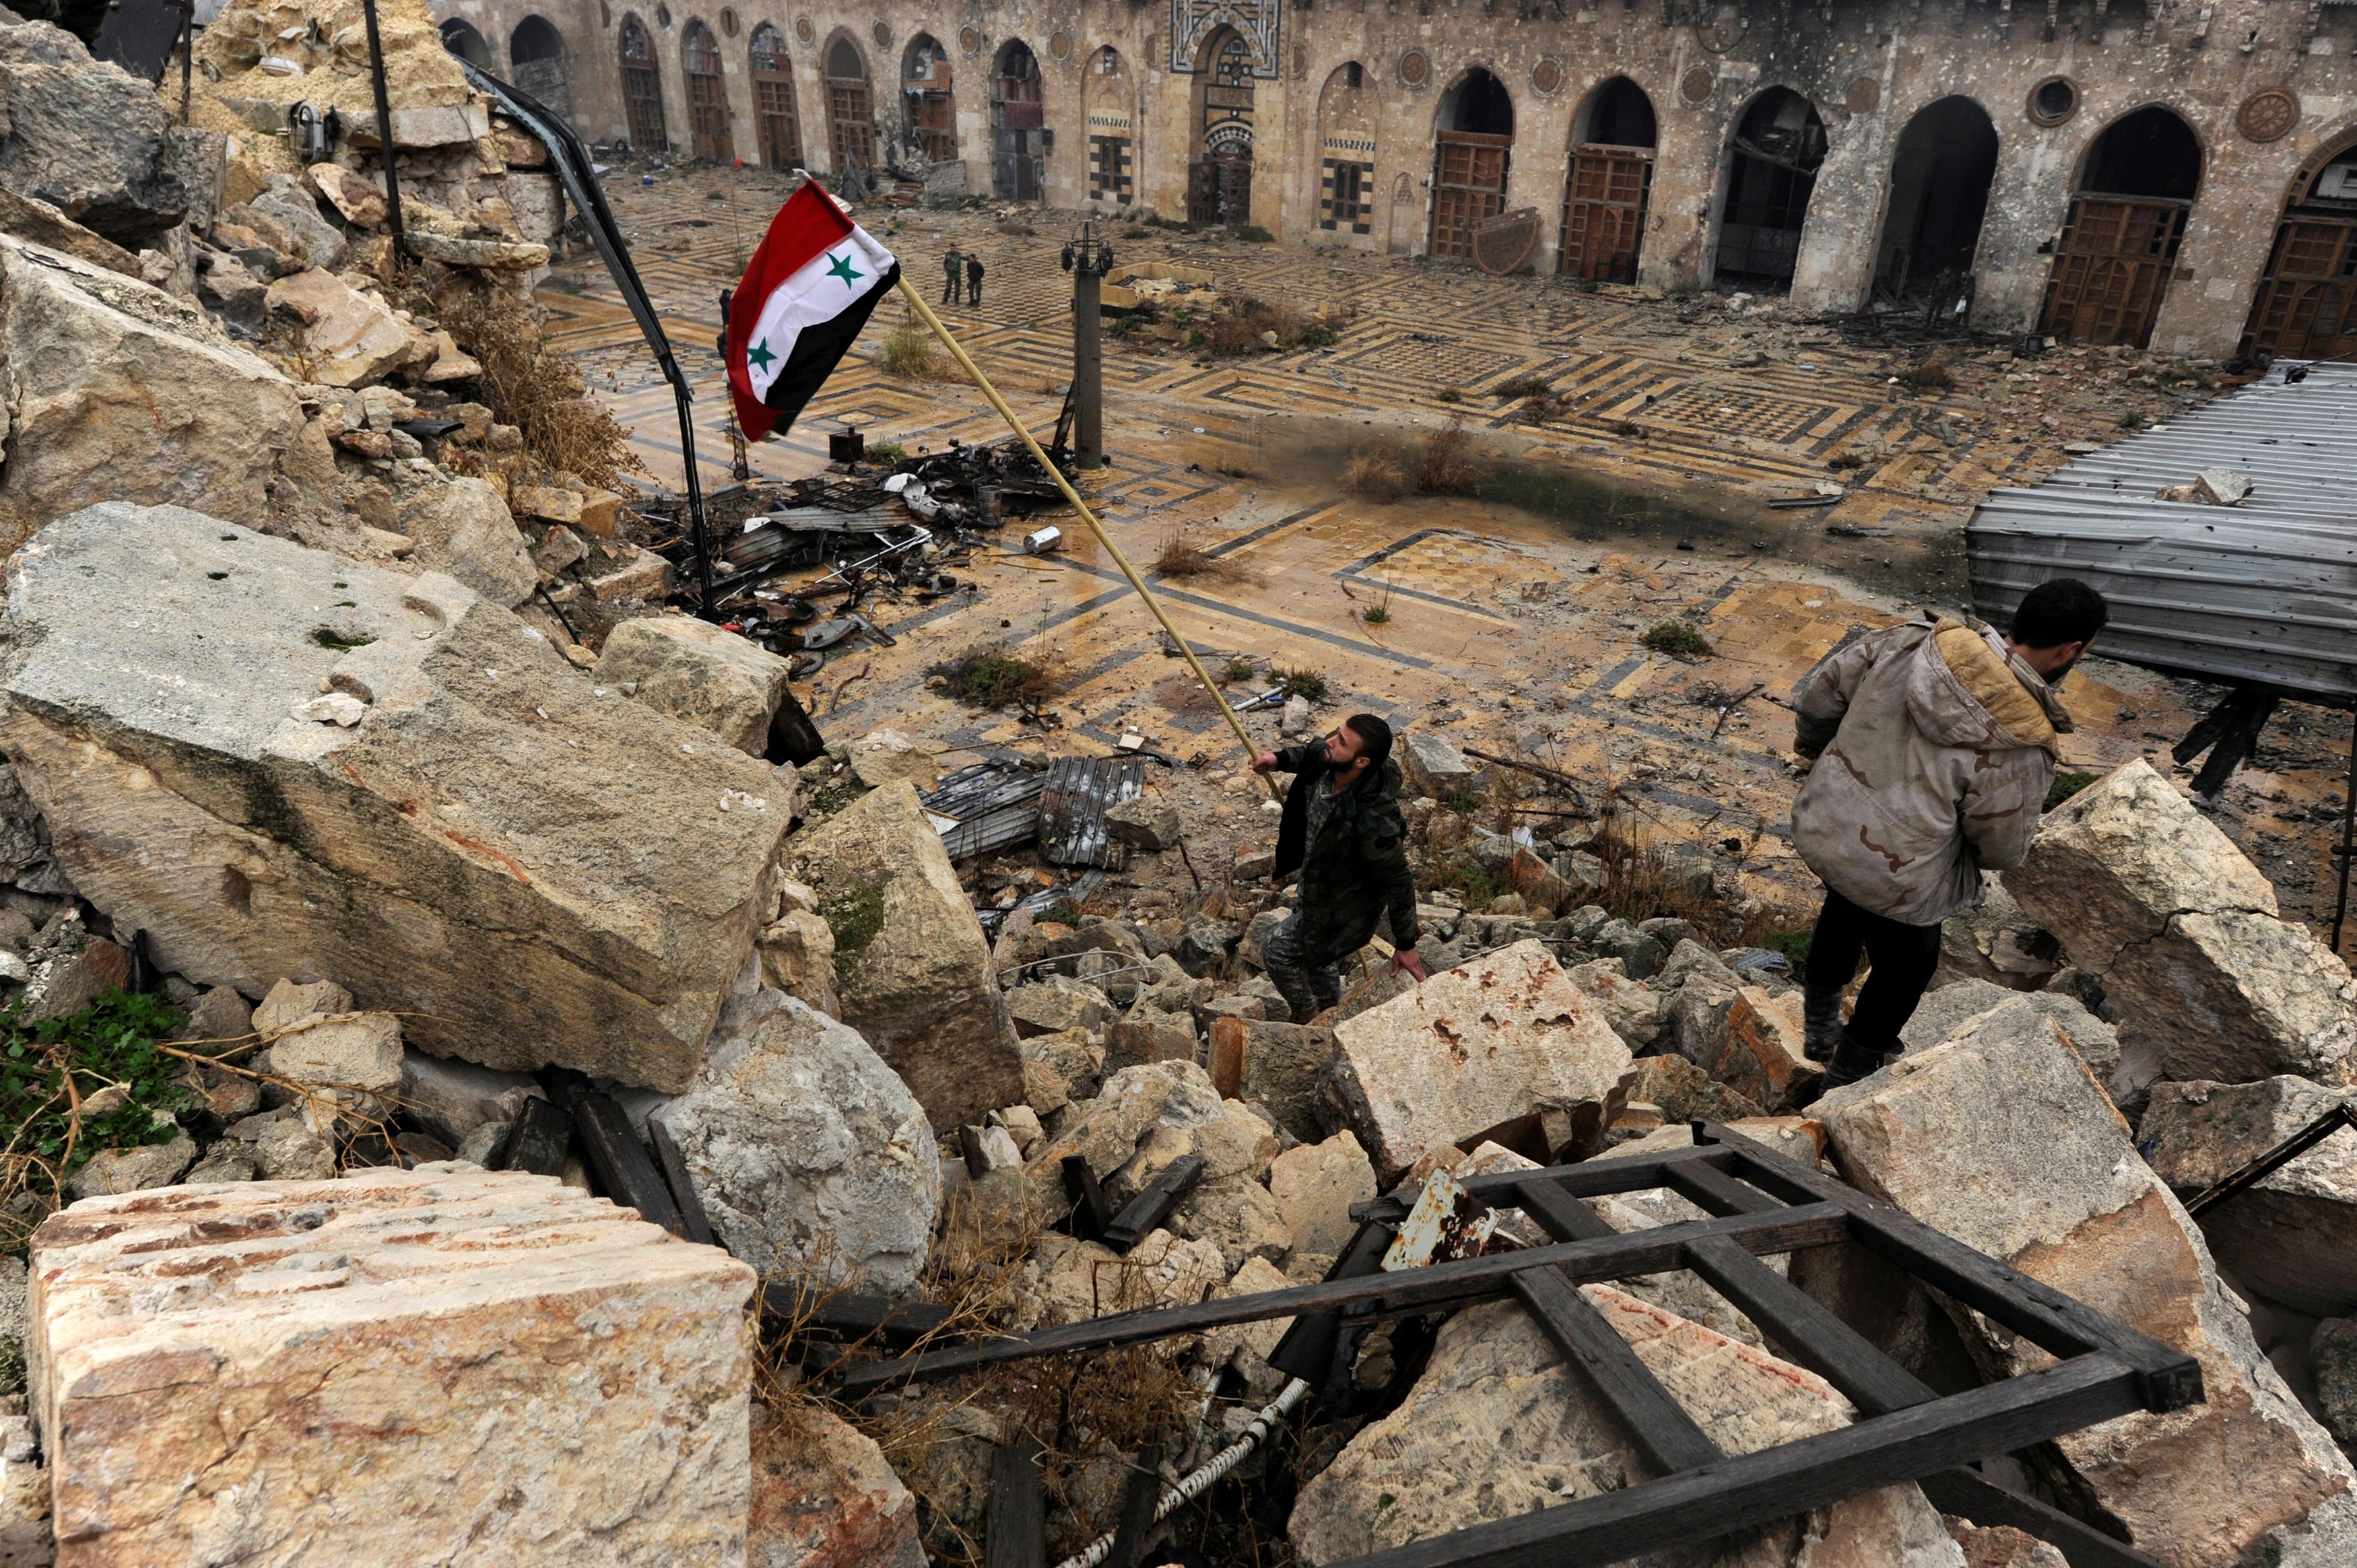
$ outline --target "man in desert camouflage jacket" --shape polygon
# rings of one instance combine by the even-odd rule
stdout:
[[[2108,619],[2102,596],[2075,579],[2053,579],[2029,591],[2004,636],[1982,623],[1913,621],[1857,639],[1823,660],[1795,687],[1796,753],[1813,764],[1793,809],[1793,846],[1827,888],[1807,959],[1806,1054],[1828,1064],[1827,1083],[1836,1087],[1872,1073],[1892,1051],[1938,964],[1942,922],[1980,898],[1982,871],[2011,869],[2026,858],[2053,774],[2059,737],[2072,726],[2054,690]],[[1862,954],[1871,968],[1846,1026],[1840,1004]]]

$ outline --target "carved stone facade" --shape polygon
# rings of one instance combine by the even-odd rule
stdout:
[[[686,46],[714,39],[737,154],[776,148],[824,173],[845,147],[909,166],[952,151],[975,191],[1040,196],[1051,205],[1261,226],[1287,240],[1396,253],[1461,256],[1489,217],[1535,208],[1542,235],[1531,266],[1661,287],[1786,291],[1803,310],[1854,310],[1879,293],[1966,308],[1976,326],[2220,357],[2253,346],[2300,357],[2357,349],[2357,7],[2226,0],[2197,6],[2079,0],[1857,4],[1662,0],[582,0],[534,13],[532,0],[435,0],[503,73],[532,78],[592,141],[627,141],[634,120],[619,40],[644,32],[652,56],[630,69],[643,143],[653,90],[668,150],[684,156],[714,110],[708,72],[691,103]],[[759,33],[768,92],[757,102],[751,48]]]

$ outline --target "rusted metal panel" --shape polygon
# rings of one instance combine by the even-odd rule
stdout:
[[[1139,757],[1087,758],[1068,757],[1051,759],[1045,782],[1039,829],[1042,857],[1056,865],[1087,865],[1114,871],[1126,866],[1129,846],[1112,837],[1103,820],[1106,808],[1143,793],[1146,761]]]
[[[2357,703],[2357,516],[2352,518],[2338,461],[2357,436],[2357,367],[2318,364],[2289,383],[2280,367],[2265,381],[2064,467],[2035,489],[1993,491],[1967,526],[1967,551],[1975,611],[2002,627],[2028,589],[2052,576],[2077,576],[2104,594],[2113,612],[2096,651],[2171,674],[2267,686],[2333,704]],[[2221,465],[2256,481],[2249,500],[2232,508],[2155,499],[2155,491]]]
[[[1425,1265],[1437,1259],[1454,1259],[1477,1255],[1496,1229],[1497,1216],[1493,1209],[1471,1197],[1463,1183],[1446,1168],[1431,1171],[1415,1205],[1399,1228],[1380,1265],[1387,1273]]]

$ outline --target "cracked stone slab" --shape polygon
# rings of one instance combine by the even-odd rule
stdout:
[[[31,1243],[31,1390],[51,1470],[59,1568],[138,1568],[205,1563],[313,1568],[508,1562],[549,1568],[738,1568],[746,1552],[750,1357],[743,1314],[754,1273],[716,1248],[691,1244],[554,1179],[447,1163],[331,1180],[185,1187],[86,1200],[44,1222]]]

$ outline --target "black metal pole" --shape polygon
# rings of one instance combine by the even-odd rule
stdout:
[[[2337,957],[2341,953],[2343,925],[2348,905],[2352,846],[2352,829],[2357,829],[2357,710],[2352,710],[2352,727],[2350,770],[2344,791],[2344,811],[2339,840],[2332,852],[2337,862],[2338,893],[2331,940],[2331,950]]]
[[[699,617],[710,620],[717,614],[712,596],[711,559],[698,464],[693,432],[692,392],[674,360],[666,367],[674,392],[690,511],[691,533],[696,559],[699,591]]]
[[[388,227],[393,240],[396,269],[405,251],[402,209],[395,167],[395,145],[375,0],[361,0],[370,54],[371,82],[383,167],[388,210]]]
[[[180,47],[182,59],[180,105],[180,122],[185,126],[189,123],[195,0],[181,0],[182,22],[180,33]]]
[[[1089,470],[1104,465],[1103,421],[1101,268],[1097,264],[1092,223],[1085,223],[1074,279],[1074,456],[1078,467]]]

